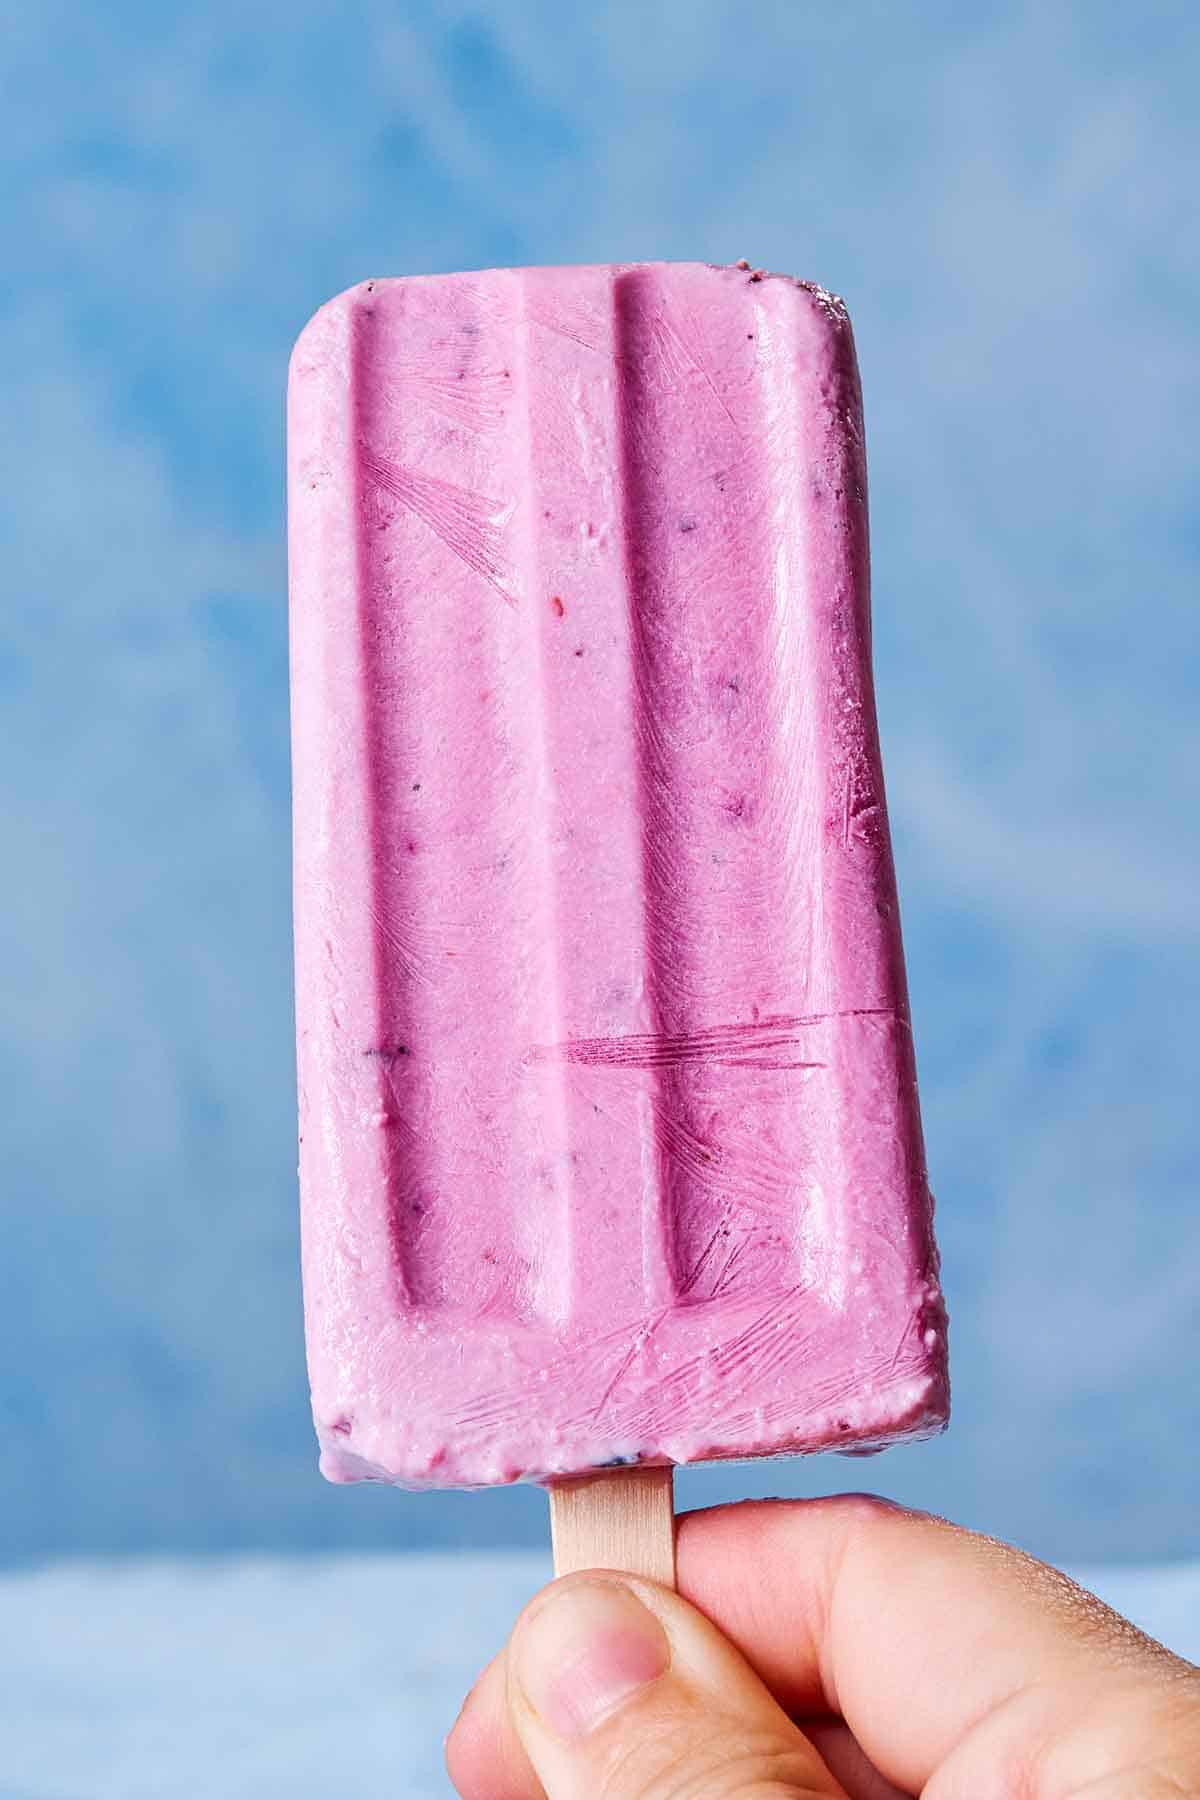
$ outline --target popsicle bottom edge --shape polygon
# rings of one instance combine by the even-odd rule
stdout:
[[[844,1406],[798,1423],[791,1433],[765,1442],[730,1434],[708,1438],[696,1429],[658,1449],[643,1447],[607,1454],[589,1454],[582,1445],[559,1456],[514,1458],[496,1445],[482,1468],[476,1455],[459,1460],[444,1452],[430,1459],[362,1455],[318,1429],[320,1474],[336,1486],[373,1482],[409,1491],[470,1490],[520,1483],[548,1486],[608,1467],[688,1467],[718,1462],[747,1463],[768,1459],[832,1453],[858,1457],[875,1455],[895,1445],[931,1439],[945,1431],[949,1422],[949,1386],[944,1370],[917,1376],[910,1374],[856,1405],[850,1418]]]

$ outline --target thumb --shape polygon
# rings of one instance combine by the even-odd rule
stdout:
[[[509,1709],[515,1729],[549,1800],[765,1800],[827,1800],[844,1795],[815,1749],[780,1709],[748,1665],[707,1619],[675,1594],[640,1579],[594,1572],[557,1581],[534,1599],[515,1628],[507,1660]]]

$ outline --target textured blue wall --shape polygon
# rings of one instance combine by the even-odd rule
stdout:
[[[295,1243],[282,480],[282,390],[289,343],[317,302],[360,277],[500,262],[739,256],[818,279],[846,295],[859,331],[872,464],[878,676],[929,1138],[954,1324],[957,1418],[947,1439],[864,1466],[827,1461],[686,1476],[684,1500],[871,1481],[1058,1554],[1143,1556],[1194,1549],[1200,1319],[1196,1017],[1200,651],[1196,634],[1199,243],[1194,218],[1200,17],[1194,4],[812,5],[795,0],[619,0],[605,7],[370,0],[91,6],[48,0],[5,21],[2,309],[0,793],[9,876],[0,918],[1,1355],[6,1475],[0,1487],[0,1549],[10,1556],[108,1547],[476,1541],[541,1533],[537,1493],[418,1499],[320,1484],[307,1422]]]

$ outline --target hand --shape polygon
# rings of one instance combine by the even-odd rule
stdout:
[[[751,1503],[683,1516],[678,1526],[679,1595],[643,1581],[602,1573],[571,1576],[544,1589],[523,1612],[509,1644],[474,1688],[448,1741],[448,1766],[462,1800],[891,1800],[920,1794],[924,1800],[1196,1800],[1200,1795],[1200,1671],[1165,1650],[1060,1573],[1002,1544],[864,1496],[823,1501]]]

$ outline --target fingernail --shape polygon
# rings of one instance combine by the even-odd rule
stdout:
[[[550,1594],[520,1628],[513,1643],[514,1673],[529,1705],[553,1734],[568,1740],[583,1736],[665,1672],[671,1655],[663,1627],[630,1590],[616,1583],[578,1582]]]

